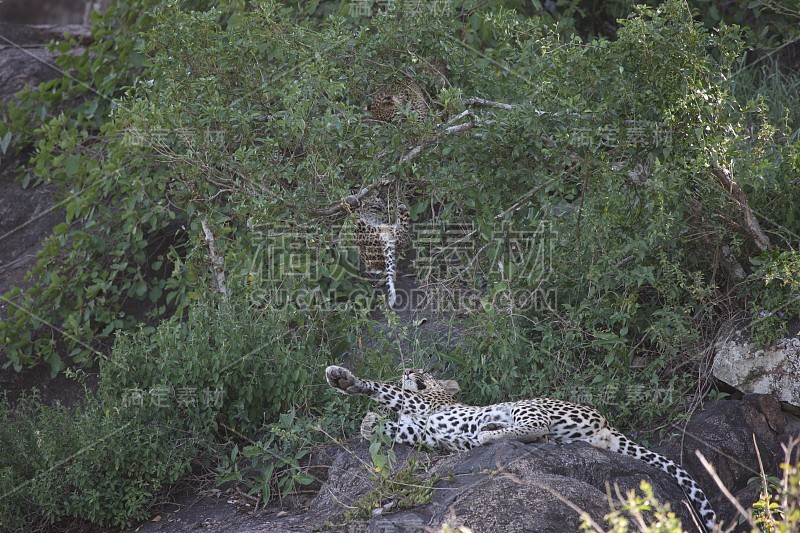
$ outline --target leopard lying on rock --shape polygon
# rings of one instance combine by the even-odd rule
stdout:
[[[457,383],[450,381],[440,381],[422,370],[404,369],[401,385],[360,379],[344,367],[330,366],[326,368],[326,377],[330,386],[342,393],[350,395],[365,395],[398,414],[398,420],[386,422],[385,431],[395,442],[454,451],[465,451],[481,445],[504,440],[515,440],[528,443],[546,441],[561,444],[583,441],[596,447],[632,457],[657,467],[672,476],[691,501],[708,532],[717,530],[715,513],[701,488],[687,472],[670,459],[640,446],[612,427],[602,415],[593,408],[556,399],[538,398],[496,404],[482,407],[462,404],[454,398],[453,393],[457,388]],[[368,413],[361,425],[361,435],[368,439],[377,420],[377,414]]]

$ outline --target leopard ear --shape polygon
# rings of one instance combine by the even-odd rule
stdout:
[[[460,387],[456,380],[440,380],[439,383],[446,392],[452,395],[456,394],[460,391]]]

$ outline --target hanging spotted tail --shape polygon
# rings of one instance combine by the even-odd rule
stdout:
[[[396,267],[395,266],[396,248],[397,241],[393,231],[385,231],[381,233],[381,240],[383,245],[383,249],[385,261],[385,268],[384,273],[386,277],[388,297],[387,299],[388,307],[393,308],[396,301],[395,276]]]
[[[394,308],[396,301],[396,293],[395,284],[397,255],[400,249],[409,245],[410,237],[410,214],[406,205],[402,203],[397,205],[397,215],[395,223],[384,231],[381,231],[381,239],[384,248],[385,268],[388,295],[387,302],[389,308]]]
[[[610,428],[610,434],[603,440],[609,450],[635,458],[658,468],[673,477],[691,502],[701,520],[701,522],[709,533],[717,531],[716,523],[716,515],[703,491],[687,471],[671,460],[642,446],[637,444],[615,429]]]

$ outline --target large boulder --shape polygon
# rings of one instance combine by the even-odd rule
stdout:
[[[15,94],[26,86],[35,86],[40,83],[65,75],[55,63],[55,56],[47,50],[47,45],[52,41],[64,40],[66,35],[77,37],[86,43],[91,36],[88,26],[78,25],[56,26],[51,25],[29,26],[0,22],[0,35],[3,41],[0,45],[0,101],[9,102]],[[72,53],[82,53],[81,48]]]
[[[780,400],[800,407],[800,338],[792,337],[780,339],[771,346],[762,349],[755,347],[744,330],[739,330],[716,343],[712,372],[715,378],[745,393],[769,394]],[[798,331],[796,320],[795,327],[791,331]]]
[[[427,472],[442,477],[436,484],[432,500],[428,505],[387,517],[379,516],[367,523],[367,531],[385,532],[413,530],[418,524],[429,524],[437,530],[446,523],[453,530],[462,525],[476,533],[486,531],[523,532],[527,531],[548,532],[578,531],[581,523],[580,512],[586,512],[600,524],[609,510],[609,494],[615,495],[615,485],[624,493],[638,488],[642,479],[652,483],[656,496],[665,501],[680,502],[682,495],[680,489],[666,476],[653,467],[631,458],[597,449],[585,443],[563,446],[548,444],[530,444],[508,441],[481,447],[464,454],[446,457]],[[685,507],[674,505],[676,512],[687,522],[689,518]]]
[[[704,411],[696,413],[685,427],[679,429],[679,435],[661,447],[653,448],[680,462],[693,474],[700,485],[713,494],[719,494],[716,484],[709,473],[704,469],[694,451],[699,451],[712,463],[717,475],[728,490],[738,497],[746,509],[757,499],[757,493],[747,482],[760,472],[759,455],[764,472],[769,476],[781,476],[780,464],[786,459],[783,446],[792,438],[800,437],[800,419],[782,409],[780,402],[770,395],[749,394],[738,400],[725,400],[710,402]],[[739,519],[733,504],[726,499],[718,497],[713,503],[718,514],[728,525]],[[796,463],[799,458],[795,456],[791,461]]]

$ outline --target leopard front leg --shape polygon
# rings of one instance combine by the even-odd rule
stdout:
[[[394,443],[405,444],[414,446],[424,444],[435,449],[437,443],[429,439],[426,434],[423,427],[419,421],[412,419],[404,418],[399,421],[388,421],[384,423],[383,428],[384,432]],[[378,423],[379,414],[373,412],[368,412],[362,420],[360,428],[360,433],[363,439],[367,440],[371,440],[373,432]]]
[[[341,393],[351,395],[365,395],[382,405],[395,412],[400,412],[418,407],[419,402],[414,394],[414,390],[410,392],[395,384],[365,380],[357,377],[346,368],[338,366],[329,366],[326,370],[326,378],[329,385]]]
[[[378,418],[378,414],[374,412],[369,411],[362,420],[360,427],[360,433],[363,439],[367,440],[371,439],[372,432],[377,424]]]

